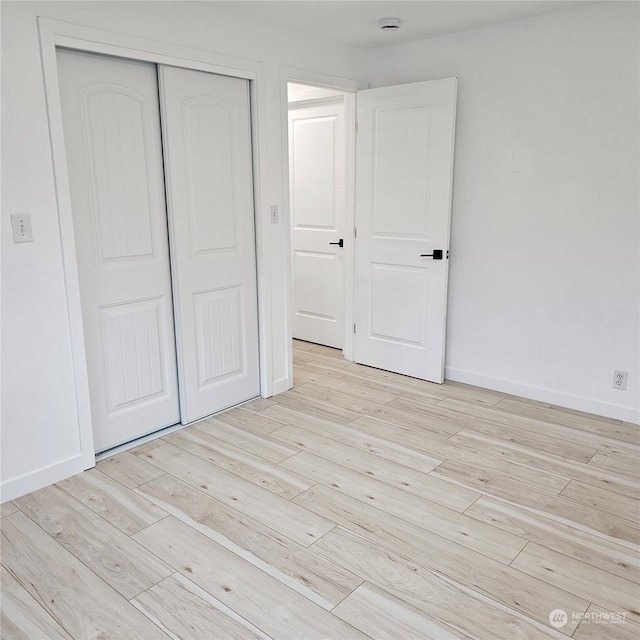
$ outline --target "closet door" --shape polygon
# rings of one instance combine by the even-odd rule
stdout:
[[[156,68],[151,65],[68,52],[58,52],[58,69],[82,303],[94,435],[96,450],[101,451],[178,422],[180,418],[173,319]]]
[[[162,65],[159,70],[167,194],[171,245],[174,299],[182,416],[182,422],[187,423],[259,395],[259,363],[251,137],[248,81]]]

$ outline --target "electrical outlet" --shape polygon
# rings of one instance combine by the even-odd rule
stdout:
[[[615,389],[626,391],[628,373],[629,372],[614,370],[613,387]]]

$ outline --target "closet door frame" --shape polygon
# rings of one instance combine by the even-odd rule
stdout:
[[[261,175],[268,173],[264,158],[260,153],[261,142],[268,127],[256,106],[266,100],[263,64],[257,62],[242,60],[205,51],[38,17],[38,24],[58,210],[75,381],[81,466],[78,471],[95,466],[95,458],[86,356],[75,240],[64,138],[56,54],[56,50],[62,48],[78,52],[99,54],[132,60],[174,66],[249,80],[252,145],[254,219],[255,228],[260,370],[260,393],[263,398],[285,389],[275,389],[271,368],[273,357],[271,333],[271,305],[268,293],[271,279],[267,227],[269,206],[261,189]]]

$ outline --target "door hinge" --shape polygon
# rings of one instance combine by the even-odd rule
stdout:
[[[356,121],[355,126],[355,132],[357,136],[359,132],[359,123],[360,122]]]
[[[354,239],[358,238],[357,237],[357,229],[358,228],[354,227]]]
[[[353,333],[356,334],[356,323],[354,323],[353,326]]]

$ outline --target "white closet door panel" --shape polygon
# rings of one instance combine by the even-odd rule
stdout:
[[[68,163],[88,365],[94,437],[97,452],[179,422],[179,407],[171,290],[156,72],[154,66],[68,52],[58,52],[58,60],[65,141]]]
[[[172,67],[159,67],[172,256],[175,309],[181,385],[182,422],[187,423],[259,395],[259,365],[252,167],[248,81]]]
[[[340,239],[352,242],[345,237],[346,195],[344,123],[344,104],[339,102],[291,107],[289,111],[289,139],[292,270],[293,278],[293,337],[337,348],[342,348],[343,336],[344,282],[343,249],[337,245]]]

